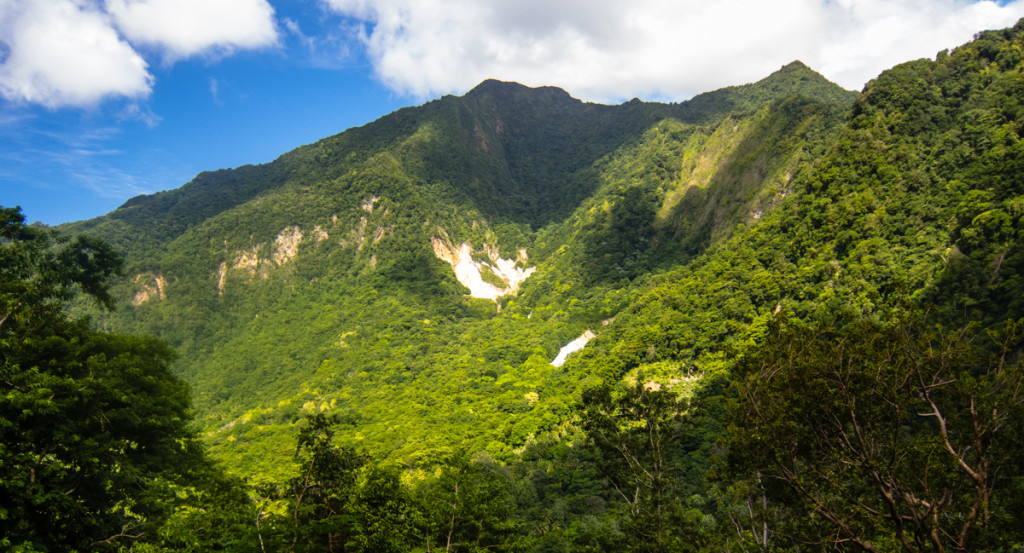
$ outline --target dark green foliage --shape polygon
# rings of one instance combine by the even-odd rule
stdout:
[[[514,497],[513,482],[508,471],[485,456],[473,461],[461,455],[444,467],[437,478],[420,487],[420,496],[427,519],[423,538],[428,550],[439,550],[476,553],[495,550],[516,551],[517,541],[522,541],[520,522]]]
[[[798,95],[820,102],[830,104],[848,104],[856,98],[856,93],[841,89],[799,61],[795,61],[786,65],[770,76],[758,82],[749,85],[730,87],[697,95],[689,101],[679,105],[677,117],[684,121],[698,123],[706,123],[723,114],[755,111],[774,100],[794,95]]]
[[[598,280],[608,280],[633,279],[647,269],[645,262],[655,234],[654,226],[657,207],[659,202],[652,192],[638,187],[632,187],[625,190],[621,198],[616,198],[611,209],[584,228],[583,255],[585,262],[582,269],[588,284]]]
[[[748,354],[734,371],[740,400],[732,415],[730,446],[732,465],[739,477],[756,475],[774,509],[786,509],[787,517],[770,530],[772,543],[809,543],[829,550],[847,542],[867,551],[972,551],[1014,546],[1023,537],[1012,509],[1018,504],[1016,476],[1021,470],[1018,452],[1024,416],[1020,323],[1011,323],[1003,330],[986,337],[971,327],[953,331],[929,328],[914,320],[883,324],[859,319],[836,326],[801,327],[777,318],[769,331],[765,345]]]
[[[83,321],[69,321],[63,309],[79,288],[102,302],[110,302],[105,284],[121,265],[119,259],[106,244],[90,238],[69,239],[26,226],[18,209],[1,209],[0,236],[0,409],[0,542],[4,547],[30,551],[85,551],[158,542],[162,524],[177,506],[175,490],[182,490],[188,475],[206,474],[207,490],[225,480],[208,463],[189,425],[190,396],[187,386],[168,371],[174,354],[158,340],[95,332]]]
[[[641,374],[632,386],[615,392],[606,387],[589,390],[583,394],[581,425],[588,435],[595,458],[593,462],[614,502],[625,506],[620,523],[625,541],[616,547],[625,551],[691,551],[712,545],[724,501],[705,478],[721,453],[716,451],[716,441],[724,434],[722,405],[724,392],[720,381],[709,377],[699,389],[682,392],[665,388],[655,380],[644,381]]]
[[[367,461],[366,456],[349,447],[340,447],[332,443],[334,432],[333,426],[339,419],[318,414],[308,416],[305,424],[298,433],[296,455],[299,462],[299,474],[280,487],[269,486],[261,492],[269,498],[283,501],[283,513],[263,524],[269,529],[266,539],[261,533],[260,539],[286,551],[361,551],[365,549],[353,545],[365,529],[373,527],[367,520],[360,520],[358,509],[366,510],[380,507],[372,501],[357,501],[359,472]]]
[[[165,369],[171,353],[162,345],[150,341],[91,333],[83,325],[70,325],[58,331],[36,332],[31,339],[8,337],[4,350],[3,380],[5,388],[2,409],[4,452],[3,498],[5,535],[15,543],[25,541],[49,548],[85,549],[111,537],[145,534],[137,515],[145,515],[155,507],[138,501],[135,491],[183,452],[173,436],[187,436],[185,410],[188,404],[187,389]]]
[[[59,309],[79,291],[87,293],[104,306],[110,306],[112,301],[107,289],[110,279],[121,271],[122,258],[106,243],[87,236],[80,236],[70,239],[53,232],[26,226],[20,208],[0,208],[0,265],[2,269],[0,284],[2,295],[0,307],[0,321],[10,324],[32,326],[36,317],[43,318],[53,315],[53,309]]]
[[[682,518],[680,497],[687,497],[680,485],[678,459],[682,438],[682,419],[685,406],[674,393],[650,389],[638,380],[637,385],[615,400],[607,388],[591,390],[583,394],[584,410],[582,416],[582,426],[602,454],[601,471],[609,483],[628,506],[629,522],[625,529],[630,551],[680,551],[685,543],[696,545]]]

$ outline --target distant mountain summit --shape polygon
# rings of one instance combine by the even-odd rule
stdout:
[[[851,103],[856,97],[858,92],[846,90],[828,80],[798,60],[784,66],[764,79],[751,84],[728,87],[698,95],[680,105],[680,113],[676,116],[691,122],[708,122],[724,113],[755,109],[768,101],[792,95],[797,95],[825,103]]]
[[[531,87],[510,81],[502,81],[494,79],[487,79],[474,87],[463,96],[467,99],[476,101],[487,100],[505,103],[510,101],[514,101],[517,97],[522,98],[529,97],[532,101],[579,102],[563,89],[552,86]]]

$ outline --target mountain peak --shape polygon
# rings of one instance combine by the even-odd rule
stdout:
[[[799,60],[794,60],[753,85],[771,89],[775,91],[788,90],[820,100],[827,101],[851,101],[856,96],[856,92],[844,89],[831,81]]]
[[[795,60],[782,66],[777,70],[761,81],[761,82],[782,79],[797,79],[821,81],[834,86],[837,86],[800,60]]]
[[[483,98],[487,97],[504,98],[513,98],[529,96],[546,97],[553,99],[572,99],[568,92],[558,87],[552,86],[531,87],[512,81],[503,81],[495,79],[486,79],[465,94],[465,98]]]
[[[811,68],[799,60],[795,60],[781,67],[780,72],[791,71],[807,71],[814,72]]]
[[[701,94],[682,104],[680,116],[685,120],[694,121],[707,121],[726,113],[737,111],[741,112],[759,109],[771,101],[795,95],[830,104],[851,104],[857,96],[857,92],[847,90],[832,82],[803,63],[797,60],[786,64],[765,78],[753,83],[736,86],[732,86]]]

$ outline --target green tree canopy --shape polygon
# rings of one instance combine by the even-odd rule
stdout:
[[[771,502],[797,516],[774,529],[778,540],[783,536],[827,548],[854,545],[860,550],[923,552],[989,550],[1019,543],[1022,536],[1014,505],[1020,498],[1014,480],[1020,473],[1020,439],[1024,419],[1019,324],[1010,323],[999,332],[983,333],[971,326],[950,332],[911,320],[885,324],[863,319],[839,326],[822,324],[807,328],[776,320],[763,346],[744,359],[737,368],[738,405],[732,417],[731,457],[737,475],[761,480]]]
[[[26,226],[19,208],[0,208],[0,546],[28,551],[75,551],[111,547],[150,536],[163,515],[163,503],[155,492],[169,476],[191,465],[197,445],[189,428],[189,390],[167,370],[174,353],[155,339],[101,333],[91,330],[85,321],[69,320],[63,308],[80,290],[108,305],[107,280],[120,269],[120,260],[107,244],[87,237],[69,239],[46,230]]]

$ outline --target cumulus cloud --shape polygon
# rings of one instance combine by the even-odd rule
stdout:
[[[52,107],[69,104],[76,105],[90,104],[112,95],[135,97],[148,95],[152,82],[146,62],[111,28],[105,15],[86,4],[69,0],[34,0],[30,2],[0,2],[0,39],[7,54],[0,65],[0,91],[7,98],[37,103]]]
[[[271,46],[277,43],[277,32],[274,20],[274,8],[265,0],[106,0],[107,10],[126,37],[134,43],[152,45],[161,49],[170,60],[186,58],[212,50],[219,50],[229,53],[234,50]]]
[[[274,9],[264,0],[108,0],[104,5],[97,0],[0,0],[0,94],[11,100],[40,104],[50,107],[91,105],[110,97],[143,98],[150,94],[154,79],[137,47],[145,45],[161,53],[168,62],[208,52],[229,53],[236,49],[256,48],[277,44]]]
[[[859,89],[864,83],[895,64],[914,59],[932,58],[941,50],[958,46],[971,40],[973,35],[981,31],[1011,26],[1024,15],[1024,2],[1017,0],[1001,5],[991,1],[937,0],[842,0],[832,4],[826,14],[826,23],[833,33],[822,43],[818,62],[821,72],[838,82]]]
[[[608,101],[636,96],[681,99],[706,90],[760,79],[784,64],[798,58],[847,88],[858,89],[881,71],[901,61],[934,56],[937,51],[964,43],[980,30],[1010,26],[1024,14],[1024,0],[1002,2],[967,0],[736,0],[638,0],[630,3],[611,0],[491,0],[321,0],[325,6],[341,15],[364,23],[359,36],[380,80],[398,93],[419,97],[464,91],[485,78],[513,80],[532,85],[556,84],[585,99]]]

